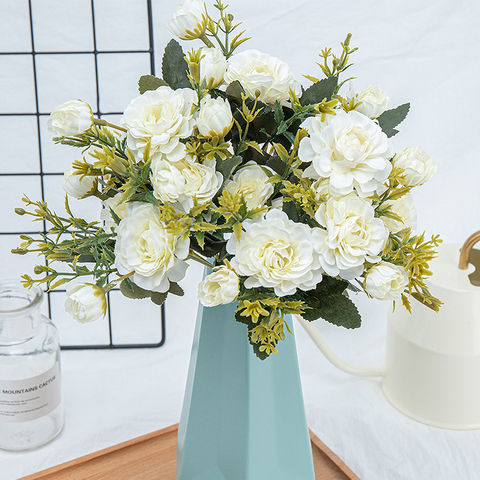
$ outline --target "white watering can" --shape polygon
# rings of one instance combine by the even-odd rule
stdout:
[[[344,361],[334,353],[313,324],[297,317],[299,321],[327,359],[341,370],[354,375],[370,377],[382,377],[382,388],[386,397],[395,408],[412,419],[436,427],[454,429],[471,429],[480,428],[480,251],[471,249],[480,239],[480,231],[468,238],[464,245],[456,244],[440,245],[437,258],[432,261],[430,265],[433,275],[426,282],[432,294],[444,303],[437,313],[413,300],[411,316],[402,306],[398,306],[388,317],[385,367],[381,368],[368,368],[356,366]]]

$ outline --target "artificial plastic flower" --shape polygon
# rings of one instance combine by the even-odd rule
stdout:
[[[273,208],[261,220],[243,222],[244,230],[239,241],[234,234],[229,239],[227,245],[227,252],[235,256],[230,261],[232,267],[238,275],[248,277],[244,284],[246,288],[265,287],[273,288],[277,296],[293,295],[297,288],[306,291],[314,288],[322,280],[322,271],[314,235],[315,230],[304,224],[294,222],[283,212]]]
[[[347,112],[341,111],[334,116],[328,116],[326,121],[322,121],[321,115],[307,118],[300,127],[308,129],[309,135],[301,140],[298,156],[304,162],[311,162],[311,166],[305,170],[305,176],[329,178],[329,189],[333,196],[347,195],[354,190],[362,197],[369,197],[382,188],[392,169],[390,159],[394,154],[393,144],[381,129],[378,124],[364,115],[354,111]]]
[[[273,104],[277,101],[286,101],[290,99],[290,88],[297,96],[301,96],[301,88],[293,73],[287,64],[276,57],[270,56],[257,50],[247,50],[229,57],[227,71],[225,74],[225,82],[230,83],[238,80],[250,98],[256,98],[258,93],[258,98],[263,102],[267,104]]]
[[[326,229],[316,229],[315,236],[320,253],[320,263],[327,274],[334,277],[339,276],[349,281],[361,275],[364,269],[365,260],[377,261],[389,235],[389,231],[381,219],[374,216],[374,209],[369,202],[353,193],[338,199],[331,197],[326,203],[322,203],[314,215],[319,224]]]
[[[141,157],[148,144],[150,149],[150,154],[160,153],[170,161],[177,161],[185,157],[185,145],[179,141],[188,137],[193,133],[194,121],[191,110],[193,105],[197,100],[197,95],[192,89],[186,88],[173,89],[167,86],[161,86],[155,90],[148,91],[132,100],[124,112],[122,118],[122,122],[127,130],[127,143],[130,149],[135,150]]]
[[[184,277],[188,265],[185,260],[189,252],[189,239],[170,232],[159,217],[158,210],[151,203],[133,202],[128,207],[128,216],[121,220],[117,228],[117,234],[115,248],[115,265],[120,275],[125,275],[133,272],[132,279],[137,286],[150,291],[163,293],[168,291],[170,287],[170,282],[178,282]]]
[[[68,101],[56,107],[47,120],[47,128],[50,133],[65,137],[79,135],[91,128],[94,122],[93,114],[90,106],[87,104],[79,100],[75,100],[71,101]]]
[[[105,316],[107,305],[105,294],[101,288],[94,284],[78,281],[80,280],[72,280],[66,284],[66,292],[67,298],[65,302],[65,309],[78,323],[89,323]]]
[[[367,273],[365,281],[365,289],[368,294],[377,299],[386,301],[391,300],[398,300],[401,296],[408,284],[408,274],[402,266],[396,265],[389,262],[382,262],[372,267]]]
[[[235,300],[239,292],[239,281],[238,277],[234,271],[226,266],[222,265],[214,268],[212,273],[206,276],[203,281],[198,284],[198,299],[205,307],[213,307],[218,305],[231,303]]]

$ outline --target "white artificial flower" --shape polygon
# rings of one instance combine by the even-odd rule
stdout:
[[[200,136],[207,138],[219,137],[224,138],[233,126],[233,117],[228,99],[216,98],[211,98],[209,94],[200,101],[200,110],[196,113],[195,118],[196,123]]]
[[[231,56],[227,63],[227,71],[225,75],[225,82],[230,83],[238,80],[250,98],[255,98],[259,92],[259,99],[267,104],[273,104],[277,101],[288,101],[290,97],[289,94],[289,89],[293,90],[297,96],[301,96],[301,86],[290,69],[287,64],[279,59],[260,52],[256,50],[248,50]]]
[[[244,197],[248,209],[250,210],[264,206],[266,202],[273,193],[274,189],[274,184],[268,181],[269,177],[265,172],[263,168],[258,165],[254,162],[250,162],[236,172],[232,179],[227,181],[224,188],[234,195],[237,194]],[[263,167],[268,169],[268,167]]]
[[[329,179],[324,177],[320,177],[312,183],[311,188],[313,191],[315,195],[315,200],[319,201],[321,198],[327,195],[331,195],[331,193],[329,189],[329,183],[330,185]]]
[[[104,229],[107,233],[111,233],[115,227],[116,230],[117,225],[112,217],[110,209],[114,212],[117,217],[121,220],[127,216],[128,216],[128,209],[129,203],[125,201],[120,203],[122,191],[114,196],[106,199],[102,201],[103,208],[100,214],[100,218],[104,223]]]
[[[239,292],[239,282],[238,277],[234,271],[224,266],[223,266],[213,268],[214,272],[206,276],[204,280],[198,284],[198,299],[205,307],[213,307],[222,304],[227,304],[233,302],[236,298]]]
[[[322,279],[322,270],[314,239],[314,229],[304,224],[294,222],[288,218],[285,213],[277,209],[271,209],[263,219],[255,221],[247,220],[243,222],[244,230],[239,242],[234,234],[227,242],[227,251],[234,256],[231,261],[231,265],[238,275],[248,277],[244,284],[247,289],[258,287],[272,287],[277,296],[293,295],[297,288],[306,291],[314,288]]]
[[[396,233],[406,228],[416,228],[417,215],[414,203],[414,199],[412,195],[408,193],[396,200],[388,200],[381,205],[389,208],[390,211],[398,216],[402,220],[398,220],[384,216],[381,217],[385,224],[392,233]]]
[[[363,273],[365,260],[374,261],[379,261],[378,256],[384,247],[389,234],[388,229],[380,218],[374,218],[374,208],[365,200],[353,193],[338,199],[332,197],[325,203],[320,205],[315,215],[316,221],[327,230],[315,229],[315,237],[320,254],[320,261],[323,268],[330,276],[339,276],[350,281]]]
[[[205,161],[203,164],[195,162],[190,156],[173,164],[163,159],[153,159],[151,167],[151,174],[150,178],[152,183],[154,196],[163,202],[175,203],[178,202],[187,213],[194,205],[194,198],[198,204],[202,204],[206,203],[212,199],[222,184],[223,178],[221,173],[215,171],[215,161]]]
[[[89,105],[79,100],[74,100],[72,101],[68,101],[55,108],[47,121],[47,126],[50,133],[62,136],[72,136],[81,134],[90,129],[93,124],[94,120],[92,111]]]
[[[172,163],[162,158],[154,158],[151,163],[151,170],[150,179],[153,189],[153,193],[156,198],[163,202],[176,203],[185,190],[185,179],[182,175],[181,168],[183,161]]]
[[[354,190],[362,197],[369,197],[383,187],[383,183],[387,180],[392,168],[390,160],[394,153],[393,144],[383,132],[377,123],[356,111],[345,112],[341,111],[334,116],[328,115],[324,123],[319,114],[304,121],[300,127],[308,129],[309,135],[301,140],[299,150],[299,158],[304,162],[312,162],[311,166],[306,169],[305,175],[314,178],[324,177],[329,178],[329,189],[332,195],[337,196],[347,195]]]
[[[349,101],[353,98],[355,103],[360,102],[360,103],[355,110],[372,119],[379,117],[386,109],[388,105],[389,98],[385,91],[377,86],[369,85],[363,89],[359,94],[355,94],[352,83],[350,83],[350,89],[347,95],[347,100]]]
[[[115,265],[120,275],[125,275],[133,272],[132,281],[141,288],[151,291],[166,293],[170,287],[170,282],[178,282],[184,277],[188,264],[184,261],[189,253],[189,239],[170,233],[164,223],[160,220],[158,208],[149,203],[133,202],[128,206],[128,216],[121,220],[117,228],[117,235],[115,247]]]
[[[67,298],[65,302],[65,309],[78,323],[88,323],[104,317],[106,313],[107,304],[104,291],[99,287],[93,284],[82,282],[78,280],[72,280],[66,284],[66,292]]]
[[[213,198],[221,186],[223,181],[223,177],[220,172],[216,172],[215,167],[215,160],[210,161],[206,161],[202,164],[186,160],[183,162],[182,175],[185,179],[185,186],[184,195],[179,198],[179,202],[187,213],[193,207],[194,203],[193,199],[195,198],[198,204],[205,204]]]
[[[193,104],[197,101],[197,94],[190,88],[181,88],[174,90],[167,86],[161,86],[155,90],[146,92],[133,100],[123,113],[122,122],[127,130],[127,144],[129,148],[138,152],[141,157],[147,144],[150,141],[150,154],[161,153],[170,161],[177,161],[185,157],[185,146],[179,140],[188,137],[193,133],[194,122],[191,112]]]
[[[185,0],[180,3],[167,26],[173,35],[182,40],[192,40],[201,37],[205,32],[207,21],[207,13],[205,3],[198,0]]]
[[[205,47],[201,48],[200,73],[200,83],[205,80],[207,89],[211,90],[217,88],[224,83],[224,77],[227,67],[227,60],[220,49],[213,47],[210,48]]]
[[[96,176],[89,176],[75,175],[73,169],[69,167],[64,173],[62,187],[65,192],[71,196],[78,199],[82,199],[92,195],[93,193],[97,191],[98,180]]]
[[[430,179],[437,170],[437,166],[434,162],[422,148],[418,146],[407,146],[393,158],[393,166],[404,170],[403,174],[405,178],[407,186],[416,186],[421,185]]]
[[[365,289],[368,294],[377,299],[382,300],[398,300],[401,296],[408,284],[409,280],[408,274],[403,267],[387,262],[381,262],[370,269],[366,277],[365,284]]]

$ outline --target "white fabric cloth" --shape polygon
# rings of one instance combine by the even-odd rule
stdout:
[[[346,73],[357,78],[354,82],[357,92],[370,83],[385,89],[390,97],[389,109],[411,101],[411,110],[393,140],[397,152],[406,145],[420,145],[438,164],[438,173],[425,185],[414,190],[419,227],[429,235],[439,233],[447,243],[461,243],[479,227],[480,195],[480,153],[478,142],[476,98],[480,68],[478,52],[480,4],[474,0],[423,2],[405,0],[401,2],[310,0],[299,1],[230,1],[230,10],[252,38],[244,47],[257,49],[286,61],[304,86],[310,85],[301,74],[321,76],[318,53],[326,46],[337,52],[348,31],[354,34],[350,45],[360,47],[350,58],[354,65]],[[196,312],[196,286],[201,276],[201,267],[193,266],[183,284],[186,294],[183,298],[172,297],[167,303],[167,336],[165,345],[158,349],[62,352],[63,391],[66,411],[66,428],[55,441],[35,451],[18,453],[0,451],[0,480],[12,480],[179,422]],[[309,427],[363,480],[475,480],[480,470],[480,431],[451,431],[434,428],[412,421],[393,408],[383,396],[379,379],[355,378],[337,370],[324,358],[299,325],[296,335]],[[37,51],[91,49],[90,0],[32,1]],[[95,104],[95,87],[90,84],[93,65],[88,56],[38,57],[39,106],[43,113],[74,97]],[[384,355],[387,305],[358,297],[364,324],[358,331],[346,331],[320,321],[316,325],[340,355],[355,364],[382,365]],[[99,49],[147,48],[145,2],[141,0],[95,0]],[[149,70],[148,55],[141,56],[99,55],[100,97],[103,111],[121,111],[136,94],[137,77]],[[37,171],[35,125],[27,118],[0,117],[0,172]],[[31,86],[31,58],[0,55],[0,113],[32,111],[36,103]],[[33,177],[0,177],[0,224],[13,232],[33,229],[28,219],[12,214],[24,191],[33,199],[40,199],[40,190]],[[0,0],[0,51],[29,51],[28,2]],[[161,76],[161,52],[172,36],[165,26],[178,3],[173,0],[153,0],[154,31],[157,75]],[[15,237],[0,235],[0,277],[31,273],[36,258],[11,256],[8,251],[19,243]],[[42,130],[45,168],[49,171],[63,171],[75,157],[76,152],[49,144],[49,135]],[[64,333],[82,340],[85,336],[104,335],[101,325],[65,327]],[[46,178],[50,204],[61,205],[63,193],[59,189],[60,177]],[[80,215],[97,216],[89,200],[74,205]],[[142,330],[138,323],[122,325],[123,335]],[[60,307],[51,314],[55,322],[63,318]],[[69,75],[57,73],[65,64]],[[194,45],[183,41],[185,52]],[[67,25],[57,32],[58,25]]]

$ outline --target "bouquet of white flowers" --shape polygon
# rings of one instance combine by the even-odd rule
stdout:
[[[56,142],[81,149],[83,155],[64,174],[66,216],[58,216],[43,202],[22,198],[27,207],[15,210],[48,223],[48,232],[35,239],[26,235],[14,253],[40,252],[49,263],[35,268],[38,279],[23,275],[25,286],[46,282],[51,290],[66,283],[66,309],[80,322],[92,321],[106,313],[105,293],[117,285],[125,296],[135,299],[148,298],[160,306],[169,294],[183,295],[179,282],[184,278],[189,261],[200,262],[212,270],[198,287],[198,299],[207,307],[238,301],[236,320],[248,325],[248,338],[260,359],[277,352],[276,346],[288,330],[285,314],[299,314],[308,320],[322,319],[347,328],[360,327],[360,315],[345,291],[364,291],[369,296],[383,300],[401,300],[408,310],[410,296],[437,311],[441,303],[430,294],[424,282],[439,239],[412,235],[416,217],[410,190],[428,180],[437,167],[420,147],[409,147],[396,154],[391,138],[409,111],[409,104],[387,110],[388,96],[378,87],[370,86],[355,94],[352,85],[344,95],[339,92],[349,79],[339,80],[350,65],[350,34],[342,44],[340,56],[325,48],[318,64],[325,78],[305,77],[313,84],[304,90],[286,63],[257,50],[234,51],[247,40],[242,32],[234,36],[237,26],[220,0],[214,4],[218,19],[211,18],[203,1],[184,0],[167,26],[179,40],[202,41],[205,45],[186,54],[175,39],[166,46],[162,64],[162,79],[149,75],[139,78],[140,95],[126,107],[119,126],[94,117],[90,105],[74,100],[57,107],[47,122]],[[79,199],[95,195],[104,206],[100,220],[91,223],[73,215],[68,197]],[[53,267],[55,261],[62,261],[70,268],[63,272]]]

